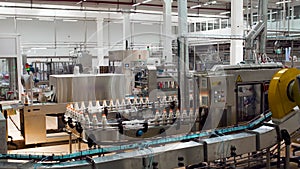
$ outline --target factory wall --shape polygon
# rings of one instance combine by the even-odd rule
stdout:
[[[29,56],[67,56],[72,55],[75,47],[79,49],[84,47],[85,40],[87,49],[93,56],[97,56],[97,24],[95,20],[81,21],[82,20],[74,21],[65,21],[61,19],[46,21],[34,18],[31,20],[16,20],[12,18],[2,19],[0,21],[0,31],[2,34],[13,33],[18,33],[21,37],[21,46],[23,54],[27,54]],[[155,45],[159,45],[161,41],[161,24],[156,24],[146,25],[143,23],[136,23],[132,22],[132,37],[133,47],[137,48],[146,49],[147,46]],[[104,21],[103,31],[104,37],[103,41],[106,55],[108,54],[108,50],[117,50],[123,48],[123,24],[119,20],[120,23]]]

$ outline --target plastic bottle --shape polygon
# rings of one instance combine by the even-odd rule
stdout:
[[[66,111],[64,115],[66,117],[70,117],[71,111],[70,105],[69,104],[66,108]]]
[[[162,105],[166,105],[167,103],[167,96],[163,96],[161,100]]]
[[[182,121],[186,120],[187,116],[187,111],[188,110],[184,109],[181,115],[181,121]]]
[[[106,128],[108,123],[107,122],[107,118],[105,114],[102,114],[102,119],[101,120],[102,124],[102,128],[105,129]]]
[[[94,129],[97,129],[98,127],[98,120],[96,114],[93,114],[92,123]]]
[[[125,107],[126,105],[125,99],[122,99],[121,104],[122,107]]]
[[[85,104],[82,100],[81,105],[80,111],[81,110],[85,110],[86,108]]]
[[[133,105],[136,105],[134,106],[138,105],[138,102],[136,97],[135,97],[133,103]]]
[[[176,102],[178,101],[176,94],[175,96],[174,94],[173,101],[177,101]]]
[[[119,108],[121,105],[118,98],[117,100],[116,98],[116,103],[115,104],[116,108]]]
[[[75,102],[74,105],[74,109],[76,110],[80,110],[78,103],[79,102]]]
[[[84,123],[87,128],[90,128],[90,119],[88,114],[85,115],[85,119]]]
[[[172,96],[168,96],[168,102],[172,102],[173,100]]]
[[[144,104],[143,97],[140,97],[139,104],[142,105]]]
[[[130,100],[130,98],[128,98],[127,101],[127,106],[131,106],[132,104]]]
[[[70,102],[69,107],[73,109],[74,107],[72,102],[71,104]]]
[[[103,107],[107,107],[107,103],[106,100],[103,100],[103,104],[102,105]]]
[[[159,125],[160,115],[159,111],[157,108],[154,119],[156,125]]]
[[[180,118],[180,110],[178,108],[176,111],[176,117],[177,119]]]
[[[84,123],[85,120],[84,115],[82,111],[79,112],[79,116],[78,120],[80,123]]]
[[[93,106],[92,101],[89,101],[88,108],[88,110],[92,110],[93,108]]]
[[[99,100],[96,100],[96,105],[95,106],[97,110],[101,108]]]
[[[109,107],[111,108],[115,107],[113,100],[111,99],[109,103]]]
[[[173,122],[174,116],[173,111],[174,110],[170,109],[168,119],[168,123],[172,124],[171,123]]]
[[[167,114],[165,109],[164,108],[162,115],[162,123],[165,124],[167,123]]]
[[[149,105],[150,104],[149,97],[146,97],[145,102],[146,105]]]

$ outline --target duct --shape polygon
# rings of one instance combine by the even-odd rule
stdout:
[[[258,36],[259,38],[259,52],[261,55],[262,56],[266,55],[266,49],[267,31],[267,22],[268,0],[260,0],[259,3],[258,16],[260,16],[259,20],[260,20],[249,32],[246,37],[246,42],[245,46],[246,50],[247,60],[252,61],[253,61],[257,58],[252,57],[254,56],[254,53],[251,51],[254,50],[254,41]]]
[[[267,25],[268,13],[267,15],[268,9],[268,0],[260,0],[259,13],[258,15],[261,16],[261,20],[262,20],[264,24],[264,28],[260,36],[259,51],[261,55],[265,55],[266,53],[266,46],[267,30]]]
[[[265,25],[263,21],[261,21],[257,23],[249,32],[246,37],[246,43],[245,45],[246,49],[252,49],[253,47],[254,40],[258,37],[264,28]]]

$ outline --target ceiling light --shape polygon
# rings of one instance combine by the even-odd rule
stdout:
[[[63,19],[63,21],[68,22],[77,22],[79,20],[71,19]]]
[[[137,6],[142,4],[141,3],[137,3],[132,5],[133,7]]]
[[[285,1],[281,1],[274,3],[278,5],[279,4],[288,3],[292,2],[289,0],[287,1],[283,0]]]
[[[33,47],[30,49],[35,50],[44,50],[48,48],[44,47]]]
[[[146,0],[142,2],[144,4],[152,1],[153,0]]]
[[[21,20],[28,21],[33,19],[31,18],[16,18],[16,20]]]
[[[201,7],[203,5],[198,4],[200,5],[191,6],[190,9],[193,9]]]
[[[227,12],[221,12],[220,15],[225,15],[231,13],[230,11],[225,11]]]
[[[54,18],[46,17],[37,17],[38,20],[43,21],[54,21]]]

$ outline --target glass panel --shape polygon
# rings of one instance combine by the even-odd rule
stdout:
[[[191,23],[190,26],[190,32],[194,32],[194,23]]]
[[[252,84],[250,85],[239,85],[238,88],[238,107],[237,111],[238,115],[238,122],[243,122],[251,120],[255,117],[261,113],[261,105],[262,101],[261,94],[261,84]]]
[[[209,21],[208,26],[208,30],[213,30],[213,25],[212,21]]]
[[[1,79],[0,88],[0,100],[11,100],[18,99],[18,95],[17,91],[18,89],[17,76],[17,67],[16,58],[10,58],[4,59],[6,58],[2,58],[1,60],[0,58],[0,81]]]
[[[214,23],[214,29],[219,29],[220,28],[219,24],[219,20],[215,20]]]
[[[227,20],[223,19],[222,21],[221,19],[221,28],[227,28]]]
[[[196,31],[198,31],[196,32],[201,31],[201,23],[196,23]]]
[[[201,31],[206,31],[206,22],[202,22],[201,25]]]

